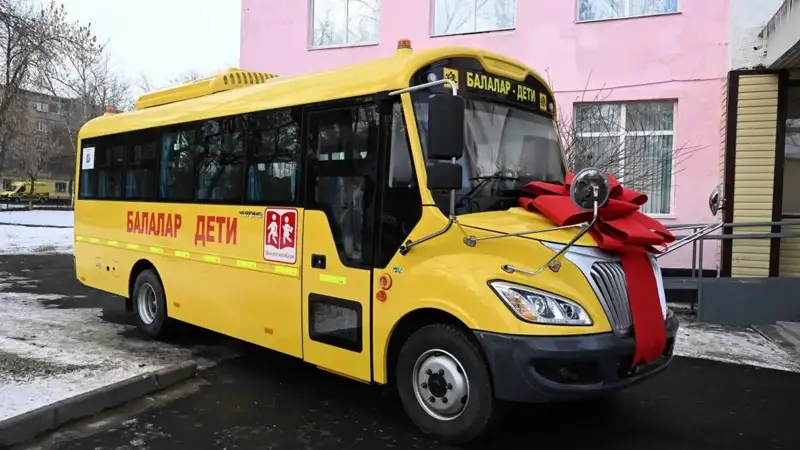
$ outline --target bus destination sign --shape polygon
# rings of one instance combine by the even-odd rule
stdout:
[[[554,104],[551,96],[544,86],[532,77],[528,77],[529,82],[525,83],[480,71],[475,71],[444,67],[443,72],[444,77],[452,80],[456,80],[460,89],[482,96],[496,98],[523,106],[527,109],[534,109],[543,114],[553,118],[554,112]]]

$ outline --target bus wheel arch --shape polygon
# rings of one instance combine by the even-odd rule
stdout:
[[[129,280],[129,293],[126,305],[134,314],[136,323],[139,328],[153,338],[162,338],[167,336],[174,328],[173,320],[168,315],[167,301],[164,287],[159,272],[150,261],[143,259],[136,262],[131,270]]]
[[[399,321],[390,338],[387,359],[388,385],[392,385],[410,419],[418,429],[442,441],[454,444],[462,444],[482,440],[494,433],[506,412],[506,405],[494,396],[492,375],[485,355],[479,343],[468,326],[452,314],[433,308],[425,308],[410,312]]]
[[[456,316],[443,310],[434,308],[420,308],[407,313],[395,325],[390,335],[388,347],[386,355],[386,363],[387,385],[391,385],[396,373],[397,359],[404,344],[409,337],[416,331],[428,325],[439,323],[450,324],[468,330],[468,326]]]
[[[140,259],[133,265],[129,275],[128,292],[128,299],[131,300],[133,296],[133,292],[135,284],[137,278],[141,272],[147,269],[153,270],[160,279],[160,275],[155,267],[153,263],[146,259]]]

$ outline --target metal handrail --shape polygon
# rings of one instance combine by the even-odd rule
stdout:
[[[742,222],[722,223],[722,228],[729,228],[744,227],[783,226],[800,225],[800,220],[781,220],[783,221],[767,222]],[[686,224],[666,225],[666,229],[677,229],[700,228],[706,227],[713,224]],[[790,214],[795,217],[786,217],[789,219],[800,219],[800,214]]]
[[[787,220],[768,222],[742,222],[707,224],[677,224],[665,225],[668,230],[692,230],[692,234],[674,237],[679,239],[676,244],[669,246],[664,254],[691,243],[692,247],[692,257],[691,278],[693,282],[700,281],[704,278],[703,269],[704,243],[708,240],[764,239],[795,238],[800,238],[800,231],[783,231],[763,233],[732,233],[733,229],[739,228],[762,227],[781,227],[800,226],[800,214],[784,214],[783,218]],[[701,301],[703,282],[697,282],[697,301]],[[720,229],[731,231],[720,234],[710,234]],[[695,310],[695,301],[691,305],[691,311]],[[717,270],[717,277],[721,276],[719,266]]]
[[[768,239],[791,238],[795,238],[800,237],[800,232],[784,232],[782,233],[760,233],[738,234],[709,235],[698,238],[702,240],[724,240],[747,239]]]

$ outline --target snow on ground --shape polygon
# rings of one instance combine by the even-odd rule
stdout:
[[[71,254],[73,251],[73,244],[74,236],[73,229],[69,228],[37,228],[18,226],[10,226],[0,225],[0,254]]]
[[[35,211],[0,211],[0,254],[71,254],[73,250],[74,235],[73,228],[51,228],[51,226],[73,227],[73,211]],[[45,227],[18,226],[20,225],[37,225]],[[5,223],[19,225],[1,225]]]
[[[74,226],[73,211],[31,210],[33,211],[4,211],[0,210],[0,223],[52,226],[65,226],[70,227]]]
[[[229,355],[230,350],[203,346],[183,347],[132,337],[120,336],[121,332],[131,330],[131,326],[110,323],[101,319],[99,309],[85,308],[66,309],[49,306],[47,302],[57,300],[68,302],[63,296],[12,292],[17,283],[31,281],[0,272],[0,279],[4,282],[0,289],[0,360],[4,361],[0,367],[0,421],[5,419],[91,390],[182,361],[194,360],[203,365],[209,365],[221,357]],[[196,352],[203,352],[203,356],[198,356]]]
[[[686,318],[681,318],[681,324],[677,339],[675,353],[680,356],[709,359],[723,362],[755,366],[764,368],[796,372],[800,372],[800,362],[792,355],[751,328],[747,327],[738,328],[726,327],[699,322]]]

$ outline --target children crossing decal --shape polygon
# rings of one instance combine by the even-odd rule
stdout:
[[[279,209],[267,208],[265,214],[264,245],[264,260],[292,264],[297,260],[297,209]]]

